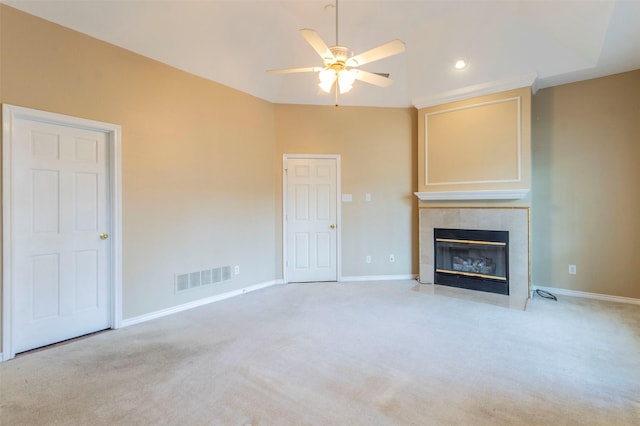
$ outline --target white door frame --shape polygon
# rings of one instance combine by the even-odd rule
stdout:
[[[336,275],[336,281],[341,281],[342,277],[341,232],[341,158],[340,154],[283,154],[283,188],[282,192],[283,196],[282,225],[282,233],[283,249],[282,253],[283,279],[284,283],[288,283],[288,268],[287,264],[288,254],[288,247],[287,243],[288,239],[287,214],[288,183],[287,178],[287,159],[336,159],[336,225],[337,229],[336,238],[336,264],[337,270]]]
[[[115,329],[121,327],[122,315],[122,247],[121,190],[121,127],[117,125],[31,109],[7,104],[3,104],[2,175],[3,231],[2,242],[3,254],[2,265],[3,269],[2,276],[2,350],[0,361],[7,361],[15,356],[13,344],[13,285],[12,279],[13,247],[13,224],[12,211],[13,205],[12,170],[13,164],[12,149],[14,120],[22,119],[96,131],[106,134],[109,158],[108,180],[109,184],[108,199],[108,217],[111,239],[109,282],[110,328]]]

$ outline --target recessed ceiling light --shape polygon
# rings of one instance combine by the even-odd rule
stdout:
[[[454,68],[458,70],[461,70],[467,67],[468,64],[464,58],[460,58],[458,59],[457,59],[454,65]]]

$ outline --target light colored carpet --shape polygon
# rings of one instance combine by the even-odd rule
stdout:
[[[544,425],[640,425],[640,306],[562,297],[556,302],[534,297],[523,311],[412,290],[415,281],[390,282],[293,284],[273,287],[164,318],[22,356],[0,365],[2,425],[62,424],[89,425],[487,425],[513,424]]]

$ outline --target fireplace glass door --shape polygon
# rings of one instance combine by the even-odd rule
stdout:
[[[435,283],[438,284],[509,295],[508,276],[508,231],[444,229],[434,229],[435,241]]]

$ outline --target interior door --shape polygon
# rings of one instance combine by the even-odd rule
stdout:
[[[287,187],[286,217],[287,235],[287,273],[288,281],[293,282],[337,281],[337,160],[333,158],[288,158],[286,165]]]
[[[13,349],[16,353],[108,328],[110,321],[108,211],[108,154],[106,133],[27,119],[16,119],[12,129],[12,218],[13,253],[11,266],[12,274]]]

